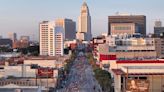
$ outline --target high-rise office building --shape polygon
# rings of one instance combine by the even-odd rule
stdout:
[[[155,27],[162,27],[162,23],[159,19],[158,21],[155,21]]]
[[[154,33],[155,37],[164,37],[164,27],[162,26],[162,22],[160,21],[155,21]]]
[[[55,55],[59,55],[63,56],[64,52],[63,47],[64,49],[64,31],[62,27],[55,27]]]
[[[9,32],[8,34],[8,38],[12,40],[14,43],[17,39],[17,34],[12,32]]]
[[[78,26],[78,31],[76,35],[76,37],[78,40],[89,41],[92,39],[91,28],[91,18],[90,14],[89,9],[86,2],[84,2],[81,8],[81,13],[79,17]]]
[[[142,15],[116,15],[114,16],[109,16],[108,19],[108,34],[111,35],[112,34],[111,29],[112,29],[111,24],[114,23],[118,23],[116,24],[120,23],[122,24],[125,23],[135,23],[133,24],[137,25],[137,30],[139,30],[134,32],[139,33],[143,35],[144,37],[146,34],[146,16]],[[122,28],[122,26],[121,26],[117,28]]]
[[[57,26],[55,26],[55,21],[52,22],[44,21],[41,23],[40,24],[40,55],[54,56],[57,55],[63,55],[63,48],[62,43],[63,45],[64,37],[63,32],[60,32],[64,30],[63,27]]]
[[[40,31],[39,29],[40,35],[40,55],[49,55],[49,47],[50,43],[49,45],[49,40],[50,36],[49,38],[50,31],[52,36],[51,38],[53,38],[53,28],[55,24],[56,23],[50,23],[47,21],[42,21],[44,22],[40,23]],[[52,43],[54,42],[52,41],[51,41]],[[52,47],[53,49],[53,46]],[[53,53],[52,54],[53,56]]]
[[[76,38],[76,24],[73,20],[69,19],[56,19],[55,21],[55,25],[58,26],[59,26],[63,27],[64,31],[64,39],[67,40],[72,40]]]

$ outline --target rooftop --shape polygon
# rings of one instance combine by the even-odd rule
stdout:
[[[131,64],[135,64],[134,63],[138,64],[149,63],[164,63],[164,60],[120,60],[115,63],[120,64],[129,64],[127,63]]]
[[[124,68],[133,69],[164,69],[164,66],[124,66]]]
[[[25,60],[52,60],[65,59],[69,57],[67,56],[40,56],[34,57],[36,56],[32,56],[28,57],[25,57]]]

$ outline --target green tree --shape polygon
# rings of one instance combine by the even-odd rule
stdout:
[[[99,68],[95,69],[94,68],[95,77],[99,83],[102,88],[102,91],[105,92],[111,92],[111,87],[112,89],[111,85],[112,87],[111,83],[112,85],[111,74],[107,71],[103,70]]]
[[[87,57],[90,64],[92,65],[96,80],[97,80],[101,87],[103,92],[112,92],[112,83],[111,74],[107,71],[103,70],[100,68],[98,68],[100,67],[96,65],[96,61],[97,62],[94,58],[92,53],[87,53]]]

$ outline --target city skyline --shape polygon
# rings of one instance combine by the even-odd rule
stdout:
[[[110,0],[0,0],[0,92],[76,92],[164,92],[164,25],[162,25],[164,21],[164,12],[162,12],[164,0],[122,0],[118,1]]]
[[[14,1],[8,0],[2,0],[0,4],[0,13],[1,11],[0,20],[0,34],[4,36],[2,37],[7,37],[7,33],[10,32],[15,32],[20,36],[24,34],[25,33],[30,36],[31,36],[32,39],[38,40],[39,31],[38,27],[40,22],[44,20],[50,20],[48,21],[54,20],[57,18],[68,18],[72,19],[78,23],[79,10],[83,1],[84,0],[73,0],[69,1],[59,0],[49,0],[43,1],[37,0],[33,1],[33,0],[24,1],[18,0]],[[107,20],[108,22],[108,16],[113,15],[117,12],[123,13],[127,13],[135,15],[135,14],[140,15],[145,15],[147,18],[147,33],[151,32],[152,33],[153,32],[154,22],[157,19],[161,19],[162,23],[164,20],[164,13],[161,12],[161,10],[164,6],[162,6],[162,1],[164,4],[164,1],[160,0],[149,0],[149,4],[146,4],[147,0],[137,0],[133,1],[129,0],[121,1],[116,1],[110,0],[105,2],[92,0],[86,0],[87,3],[90,8],[90,10],[92,18],[92,32],[93,36],[101,35],[99,34],[102,33],[107,33],[108,28],[107,24],[108,26]]]

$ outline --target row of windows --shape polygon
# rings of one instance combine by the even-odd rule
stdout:
[[[47,44],[49,43],[47,42],[43,42],[42,40],[42,45],[44,45],[49,46]]]
[[[56,48],[57,47],[63,45],[60,43],[55,43]]]
[[[61,49],[55,49],[55,51],[61,51]]]
[[[62,37],[62,35],[54,35],[57,37]]]
[[[56,53],[61,53],[63,51],[56,51]]]
[[[47,45],[42,44],[42,48],[47,48],[49,46]]]
[[[61,38],[57,38],[55,39],[61,41],[62,39]]]
[[[44,43],[48,43],[48,40],[46,39],[42,39],[42,41],[40,42]]]
[[[47,30],[45,29],[43,30],[42,28],[41,32],[43,33],[44,32],[48,33],[48,28]]]
[[[40,27],[43,29],[46,28],[48,28],[48,26],[45,27],[45,26]]]
[[[49,49],[44,49],[43,47],[42,52],[47,52],[48,50]]]
[[[40,40],[42,41],[47,41],[49,40],[45,37]]]
[[[60,38],[62,37],[56,36],[56,38]]]
[[[115,52],[151,52],[155,50],[153,50],[118,50]]]
[[[40,25],[42,26],[46,26],[47,27],[49,25]]]
[[[42,46],[43,51],[44,50],[48,50],[48,47]]]
[[[55,51],[61,51],[63,49],[61,48],[55,48]],[[53,49],[52,47],[51,49]]]
[[[41,34],[44,35],[48,35],[48,31],[42,31]]]
[[[129,26],[117,26],[113,28],[116,30],[131,30],[131,27]]]
[[[60,39],[56,39],[56,41],[61,41],[59,42],[63,41]]]
[[[48,37],[48,35],[44,34],[41,35],[43,39],[43,37]]]
[[[57,39],[62,39],[62,37],[54,37]]]
[[[42,40],[41,42],[45,44],[47,43],[48,45],[48,41],[46,40]]]
[[[55,37],[55,39],[62,39],[62,37]]]
[[[41,29],[43,33],[43,31],[46,31],[48,32],[48,28],[43,28]]]
[[[56,40],[56,43],[62,43],[62,40]]]

